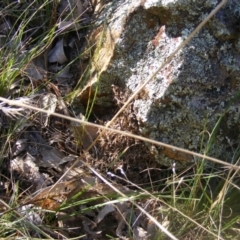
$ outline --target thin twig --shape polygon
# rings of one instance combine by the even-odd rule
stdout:
[[[41,109],[40,108],[29,105],[22,103],[20,103],[14,100],[10,100],[2,97],[0,97],[0,101],[2,101],[9,104],[10,105],[26,108],[40,112],[48,114],[50,117],[50,115],[65,119],[71,121],[82,124],[82,125],[86,125],[115,133],[130,137],[150,143],[155,145],[160,146],[167,148],[173,149],[173,150],[188,154],[193,156],[205,159],[222,165],[226,166],[235,170],[240,170],[240,166],[235,165],[216,158],[210,157],[209,156],[198,153],[168,144],[154,140],[150,139],[127,132],[115,129],[85,121],[60,114],[56,113],[53,113],[47,110]]]

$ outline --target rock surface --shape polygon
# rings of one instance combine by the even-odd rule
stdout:
[[[138,121],[139,130],[143,136],[197,152],[204,152],[206,148],[211,133],[232,99],[239,92],[240,78],[240,1],[229,1],[217,14],[191,41],[185,48],[180,51],[168,65],[157,74],[156,78],[147,85],[131,105]],[[151,75],[210,12],[220,2],[215,0],[199,1],[181,0],[137,0],[133,1],[120,0],[116,1],[96,1],[97,19],[89,36],[89,44],[94,46],[91,69],[88,84],[79,95],[83,102],[89,95],[90,90],[93,97],[96,92],[95,106],[104,109],[112,107],[115,103],[112,84],[123,89],[128,89],[132,92]],[[229,111],[225,113],[207,155],[230,161],[233,157],[233,150],[238,146],[239,138],[239,115],[240,110],[239,99],[231,103]],[[169,167],[174,159],[181,163],[192,160],[192,157],[172,150],[151,146],[151,151],[159,163]]]

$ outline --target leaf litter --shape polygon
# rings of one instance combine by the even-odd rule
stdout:
[[[20,195],[16,212],[35,225],[47,223],[47,211],[54,212],[55,220],[49,224],[56,226],[54,230],[48,229],[48,233],[55,238],[56,234],[61,238],[79,237],[81,235],[86,235],[81,239],[101,239],[108,234],[123,239],[130,239],[131,234],[136,239],[150,239],[157,232],[142,214],[126,199],[122,201],[114,201],[118,196],[110,187],[103,183],[79,162],[74,168],[70,167],[79,157],[104,174],[113,172],[110,179],[119,190],[130,196],[137,195],[136,188],[130,183],[143,184],[147,187],[151,186],[151,181],[159,179],[159,172],[143,172],[150,167],[156,169],[154,158],[141,141],[112,133],[104,133],[91,151],[85,152],[99,133],[97,128],[79,125],[50,115],[55,112],[65,115],[71,115],[83,119],[84,115],[80,106],[73,110],[74,106],[63,100],[67,89],[71,92],[76,84],[82,72],[83,60],[81,58],[74,62],[75,53],[85,49],[84,40],[86,33],[84,24],[89,23],[93,9],[89,0],[74,0],[68,1],[62,0],[57,8],[59,17],[57,21],[58,30],[62,35],[56,39],[47,53],[47,64],[43,53],[34,58],[27,63],[21,76],[18,76],[12,85],[9,97],[16,95],[25,97],[14,98],[15,100],[48,110],[48,114],[44,113],[36,113],[27,109],[12,107],[0,102],[1,130],[2,137],[11,128],[10,123],[14,123],[16,127],[3,159],[5,166],[6,175],[1,184],[5,186],[14,185],[10,191],[8,187],[1,188],[0,190],[7,198],[12,195],[17,181],[19,185]],[[89,120],[101,124],[106,124],[130,94],[113,85],[113,100],[116,104],[115,108],[103,115],[93,112]],[[137,121],[130,104],[115,123],[114,128],[139,134]],[[8,34],[12,24],[10,18],[0,24],[0,32]],[[23,55],[28,53],[34,45],[30,44],[25,46]],[[29,87],[29,80],[32,85],[31,94],[24,96],[26,91]],[[12,209],[1,208],[2,215]],[[80,49],[71,43],[77,39]],[[147,203],[144,199],[138,202],[143,206]],[[5,41],[0,47],[9,47]],[[82,105],[87,107],[87,103],[83,98]],[[18,82],[23,77],[21,89]],[[154,209],[148,208],[154,215]],[[61,181],[56,181],[65,174]],[[72,69],[73,67],[78,74],[74,73]],[[162,175],[163,180],[168,176]],[[32,237],[37,236],[31,232]],[[72,65],[68,64],[73,61]]]

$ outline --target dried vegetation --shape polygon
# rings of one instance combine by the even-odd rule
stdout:
[[[71,238],[84,239],[164,239],[168,236],[172,239],[192,239],[198,234],[200,238],[217,236],[222,240],[221,226],[222,216],[219,218],[211,216],[230,209],[220,208],[230,183],[238,172],[219,172],[215,181],[220,182],[220,178],[226,180],[223,186],[210,182],[211,174],[217,175],[212,169],[207,175],[203,166],[198,164],[177,172],[174,165],[169,169],[165,168],[154,161],[154,144],[125,134],[125,132],[141,135],[131,101],[137,95],[144,86],[134,95],[119,86],[112,85],[112,102],[114,106],[105,112],[95,109],[94,102],[89,102],[85,95],[75,94],[76,87],[82,89],[88,75],[89,49],[86,49],[87,29],[93,19],[93,11],[98,2],[85,0],[57,1],[21,1],[12,3],[5,1],[0,5],[2,13],[0,25],[1,36],[1,58],[5,60],[1,72],[1,91],[3,96],[14,100],[15,107],[1,97],[0,110],[1,148],[0,207],[0,236],[7,238],[36,238],[67,239]],[[212,195],[211,189],[204,188],[204,182],[208,188],[211,184],[219,187],[219,193],[210,201],[199,193],[199,189],[207,195]],[[121,133],[105,131],[100,127],[88,125],[86,120],[124,132]],[[230,232],[224,232],[224,236],[236,234],[236,230],[232,227]],[[67,119],[66,115],[82,120],[81,123]],[[199,211],[205,211],[204,218],[199,215]],[[209,208],[198,209],[201,204]],[[15,55],[5,55],[14,51]],[[147,144],[153,147],[151,152]],[[238,186],[236,181],[231,185]],[[206,209],[214,210],[209,213]],[[221,209],[215,211],[216,206]],[[213,218],[219,220],[214,223]],[[40,110],[35,112],[34,107]]]

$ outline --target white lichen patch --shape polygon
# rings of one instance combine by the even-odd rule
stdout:
[[[228,105],[240,85],[239,52],[239,32],[236,23],[240,21],[240,3],[234,4],[230,1],[190,42],[187,46],[180,51],[169,64],[164,67],[151,82],[146,85],[143,93],[139,94],[132,104],[133,110],[140,127],[139,131],[145,136],[194,151],[201,151],[208,142],[208,138],[200,134],[204,132],[212,132],[217,121]],[[181,43],[207,15],[218,2],[214,0],[205,1],[203,5],[200,1],[184,0],[146,0],[141,8],[136,7],[140,2],[131,3],[121,0],[116,4],[109,22],[109,28],[115,31],[122,31],[119,37],[115,39],[114,51],[109,64],[101,75],[100,80],[99,90],[112,91],[108,86],[117,81],[119,86],[126,87],[133,92],[150,77]],[[225,133],[229,139],[234,138],[232,128],[239,129],[239,110],[234,102],[231,110],[221,126],[219,133],[215,138],[214,149],[209,151],[214,156],[227,158],[230,154],[226,152]],[[160,148],[155,155],[160,162],[169,165],[172,157],[182,161],[184,157],[166,150],[162,152]],[[101,104],[111,104],[106,98]]]

